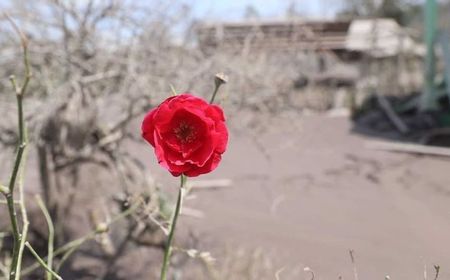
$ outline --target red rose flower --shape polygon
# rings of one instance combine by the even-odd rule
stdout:
[[[142,137],[154,147],[156,156],[159,163],[175,176],[183,174],[187,176],[192,177],[211,172],[217,167],[221,159],[221,155],[225,152],[228,140],[228,133],[223,112],[220,106],[209,104],[202,99],[187,93],[184,93],[167,99],[156,108],[150,111],[145,117],[142,124]]]

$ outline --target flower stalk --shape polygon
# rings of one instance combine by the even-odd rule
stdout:
[[[228,78],[225,74],[221,73],[217,73],[219,74],[216,74],[214,80],[215,84],[215,88],[213,92],[213,94],[210,100],[210,104],[212,104],[214,101],[218,91],[221,85],[227,83],[228,79]]]
[[[164,254],[164,257],[161,271],[161,275],[160,279],[162,280],[166,280],[167,278],[167,272],[170,261],[170,258],[172,250],[172,244],[177,221],[180,213],[181,207],[182,202],[185,189],[185,185],[187,177],[185,175],[181,175],[180,178],[180,187],[179,189],[177,201],[175,209],[170,226],[169,234]]]

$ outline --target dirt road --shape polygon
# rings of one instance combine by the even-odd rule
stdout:
[[[369,150],[363,145],[368,138],[351,132],[351,123],[346,117],[315,116],[267,118],[259,131],[247,129],[248,123],[244,124],[245,116],[236,116],[230,120],[231,131],[229,148],[219,168],[214,172],[198,179],[227,178],[233,179],[233,187],[218,190],[194,192],[196,199],[186,201],[184,206],[203,211],[206,216],[201,219],[182,216],[178,234],[182,235],[188,227],[199,238],[202,249],[211,250],[219,267],[225,264],[222,248],[229,246],[236,251],[242,249],[250,253],[257,249],[270,261],[268,272],[261,277],[235,277],[229,280],[249,279],[254,280],[275,279],[275,271],[284,268],[279,278],[283,280],[311,279],[303,270],[304,266],[313,269],[317,279],[354,279],[348,249],[354,249],[356,258],[356,265],[360,280],[383,280],[387,274],[393,279],[409,280],[414,279],[424,279],[424,265],[427,265],[428,279],[434,279],[433,264],[441,264],[441,279],[450,279],[450,269],[450,159],[425,157]],[[178,181],[157,165],[151,149],[143,144],[129,148],[144,161],[157,180],[163,182],[164,189],[175,192]],[[158,264],[152,262],[148,251],[136,251],[143,262],[143,267],[158,268]]]
[[[423,279],[424,265],[428,265],[428,279],[434,279],[433,264],[441,264],[441,279],[448,279],[450,275],[450,249],[450,159],[422,157],[369,150],[364,147],[365,137],[351,133],[351,122],[345,117],[309,116],[295,122],[281,119],[268,122],[266,131],[254,138],[241,130],[231,134],[229,149],[221,165],[214,174],[203,178],[232,178],[234,187],[215,191],[199,191],[196,200],[186,202],[187,206],[204,211],[206,215],[204,219],[184,218],[184,223],[193,228],[208,240],[250,249],[259,248],[273,259],[275,267],[285,267],[280,279],[300,279],[292,276],[306,266],[315,271],[316,279],[353,279],[353,270],[348,253],[348,249],[354,249],[359,278],[364,280],[381,279],[388,275],[393,279]],[[163,172],[157,171],[158,176],[164,177]],[[267,275],[267,279],[274,279],[274,275]]]

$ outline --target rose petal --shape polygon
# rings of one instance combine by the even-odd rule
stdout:
[[[186,176],[193,177],[199,176],[199,175],[208,173],[212,171],[217,167],[221,160],[221,155],[218,153],[214,153],[210,158],[206,164],[201,167],[193,168],[189,170],[184,173]]]
[[[228,131],[224,121],[226,121],[222,110],[219,106],[209,104],[204,100],[188,93],[184,93],[167,99],[156,108],[150,111],[145,117],[141,127],[142,135],[154,148],[158,161],[164,168],[168,169],[173,176],[177,176],[184,174],[187,176],[196,176],[207,173],[215,169],[218,165],[221,159],[221,155],[226,149],[228,138]],[[193,130],[188,132],[187,136],[184,134],[186,127]],[[183,127],[183,134],[177,134],[180,127]]]
[[[155,146],[154,139],[154,116],[159,108],[156,108],[152,110],[145,116],[141,126],[141,131],[142,137],[146,140],[153,146]]]

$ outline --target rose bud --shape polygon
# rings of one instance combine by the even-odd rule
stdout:
[[[208,103],[202,99],[187,93],[171,97],[162,102],[158,107],[148,112],[143,121],[141,129],[143,138],[154,147],[155,152],[158,162],[174,176],[178,176],[182,174],[192,177],[211,172],[217,167],[221,159],[221,155],[225,152],[228,140],[228,133],[223,112],[219,106]]]

